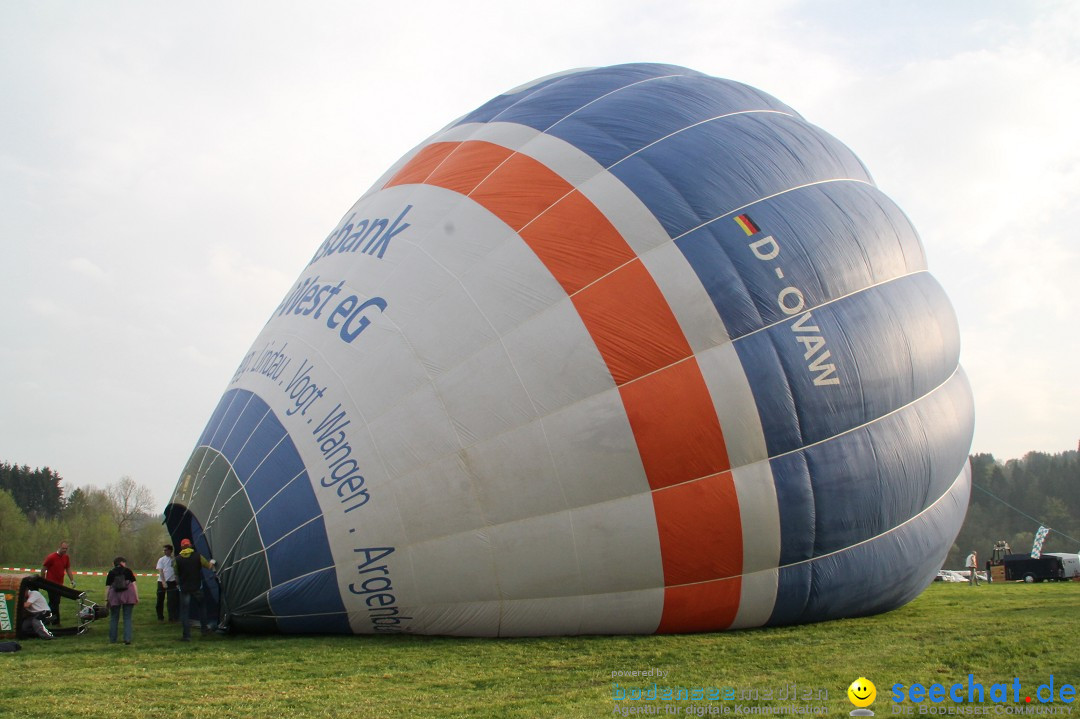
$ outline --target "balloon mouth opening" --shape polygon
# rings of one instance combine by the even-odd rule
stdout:
[[[214,556],[201,524],[187,506],[178,502],[170,502],[165,508],[163,521],[172,543],[179,553],[182,541],[188,539],[197,551],[208,560]],[[223,587],[219,583],[214,575],[204,570],[203,576],[201,597],[208,627],[215,628],[225,623],[227,609],[224,605]]]
[[[174,546],[179,547],[182,540],[189,539],[201,553],[209,554],[207,545],[201,525],[185,505],[176,502],[166,505],[163,522]]]

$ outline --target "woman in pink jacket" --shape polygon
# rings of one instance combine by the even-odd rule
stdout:
[[[132,623],[133,607],[139,601],[135,575],[126,565],[126,559],[119,556],[114,559],[114,566],[106,576],[107,600],[110,615],[109,636],[110,643],[116,643],[118,636],[118,624],[121,611],[124,618],[124,633],[123,638],[126,645],[131,644],[133,631]]]

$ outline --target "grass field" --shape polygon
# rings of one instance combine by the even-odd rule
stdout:
[[[1080,703],[1025,704],[1024,699],[1053,678],[1055,691],[1080,684],[1080,583],[1074,583],[989,585],[935,584],[908,606],[884,615],[805,626],[680,636],[469,639],[406,636],[394,637],[198,636],[197,627],[191,643],[179,643],[180,627],[156,622],[152,590],[136,608],[133,645],[107,644],[108,619],[97,621],[85,635],[52,641],[24,640],[22,652],[0,655],[0,716],[25,717],[397,717],[614,717],[633,709],[658,715],[695,716],[784,710],[785,706],[818,707],[830,716],[846,715],[854,708],[847,698],[847,686],[862,675],[877,685],[876,716],[898,716],[901,709],[974,709],[972,704],[892,702],[892,685],[967,683],[969,674],[989,692],[994,683],[1009,683],[1009,702],[996,706],[986,695],[984,704],[991,715],[1036,708],[1080,715]],[[616,682],[620,689],[653,688],[717,690],[720,699],[615,701]],[[613,672],[664,671],[664,676],[613,677]],[[1011,693],[1016,678],[1021,684],[1020,704],[1013,703]],[[812,699],[788,700],[793,683],[797,695],[812,694]]]

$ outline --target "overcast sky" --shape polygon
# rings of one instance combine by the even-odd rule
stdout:
[[[640,61],[672,63],[748,83],[777,97],[854,149],[886,192],[907,212],[922,235],[931,269],[954,301],[962,332],[962,362],[974,386],[977,419],[973,451],[1014,459],[1029,450],[1075,450],[1080,433],[1080,391],[1077,379],[1080,191],[1080,3],[1043,1],[728,0],[485,2],[32,2],[0,1],[0,460],[54,468],[68,487],[106,485],[127,474],[151,489],[162,508],[233,370],[315,249],[355,200],[401,155],[447,123],[505,90],[559,70]]]

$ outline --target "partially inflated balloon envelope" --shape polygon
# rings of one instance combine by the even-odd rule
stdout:
[[[551,76],[494,98],[410,151],[349,209],[317,248],[240,363],[181,476],[165,517],[174,540],[189,537],[218,563],[222,611],[232,629],[300,633],[410,633],[487,636],[689,632],[808,622],[886,611],[913,599],[930,582],[961,526],[970,492],[967,460],[973,429],[973,396],[958,362],[959,327],[942,287],[928,274],[918,234],[848,148],[769,95],[739,83],[668,65],[632,64]]]

